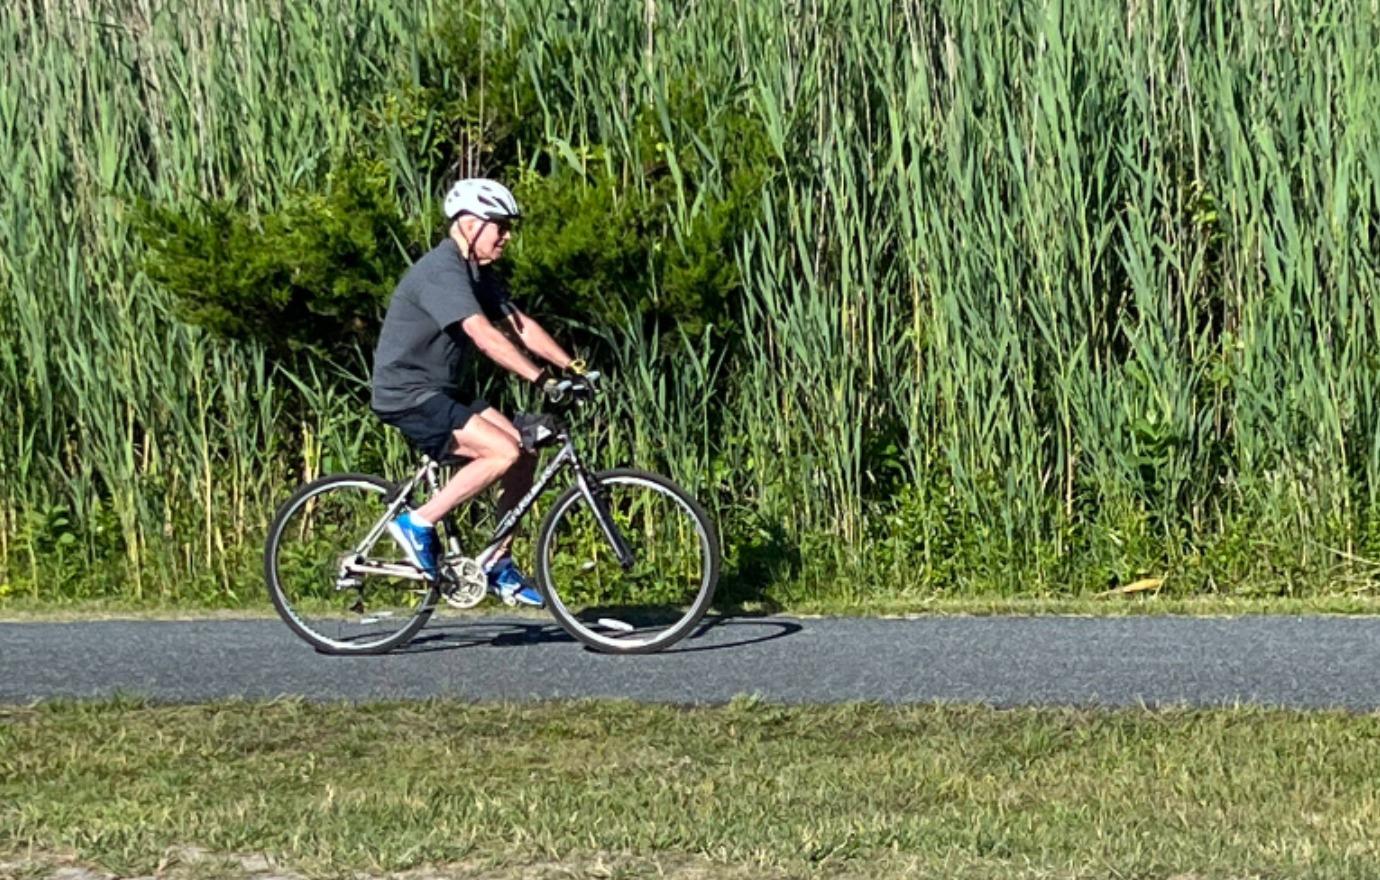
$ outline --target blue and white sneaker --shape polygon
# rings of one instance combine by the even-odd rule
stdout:
[[[440,553],[440,541],[434,526],[424,526],[412,520],[411,511],[406,511],[387,524],[387,531],[406,555],[409,561],[424,573],[433,579],[437,577],[437,560]]]
[[[544,606],[544,601],[539,590],[517,567],[508,556],[504,558],[487,571],[490,590],[508,605],[520,605],[539,608]]]

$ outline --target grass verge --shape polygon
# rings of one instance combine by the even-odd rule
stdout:
[[[859,616],[882,617],[924,615],[1061,615],[1096,616],[1155,615],[1234,616],[1254,614],[1302,615],[1307,614],[1357,615],[1380,615],[1380,598],[1364,595],[1340,595],[1304,597],[1158,596],[1152,594],[1097,597],[1012,597],[964,598],[896,595],[854,600],[806,601],[783,606],[753,601],[724,611],[731,614],[805,616]],[[236,619],[277,616],[267,598],[231,605],[177,604],[119,599],[73,601],[13,597],[0,600],[0,621],[68,621],[123,618],[162,619]],[[495,604],[477,608],[473,613],[510,614],[514,611]]]
[[[1164,877],[1373,878],[1380,870],[1380,804],[1373,781],[1380,775],[1380,716],[1253,709],[1140,711],[1004,710],[964,707],[780,707],[743,699],[722,707],[683,709],[602,702],[482,706],[442,701],[350,707],[289,702],[167,706],[129,700],[0,708],[0,854],[57,853],[122,874],[149,873],[189,852],[252,854],[278,869],[322,877],[426,868],[441,876],[887,876],[1001,878]]]

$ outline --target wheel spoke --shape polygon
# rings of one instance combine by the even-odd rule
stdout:
[[[376,478],[343,476],[325,478],[304,488],[281,508],[270,531],[270,544],[266,558],[270,590],[281,615],[298,634],[321,650],[344,653],[384,650],[406,641],[430,614],[436,600],[434,588],[419,589],[417,581],[395,575],[357,572],[353,560],[366,559],[369,565],[408,567],[401,552],[385,534],[368,547],[357,546],[386,512],[390,485]]]
[[[684,636],[707,609],[717,578],[718,548],[706,515],[679,490],[656,477],[633,471],[616,471],[598,475],[599,487],[614,529],[605,528],[596,509],[582,493],[569,492],[557,501],[542,536],[538,564],[558,621],[581,640],[600,649],[618,652],[658,650]],[[631,552],[631,564],[624,568],[610,542],[610,533],[620,535]]]

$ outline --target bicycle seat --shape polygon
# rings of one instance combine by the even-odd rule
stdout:
[[[529,452],[534,452],[540,448],[560,443],[560,426],[556,419],[548,414],[517,413],[513,419],[514,426],[519,430],[521,448]]]

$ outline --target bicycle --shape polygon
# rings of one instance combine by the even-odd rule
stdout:
[[[439,491],[445,473],[464,459],[436,461],[425,455],[412,477],[397,483],[366,473],[331,474],[302,485],[277,509],[265,542],[265,578],[274,607],[290,628],[320,652],[334,654],[378,654],[406,645],[429,620],[441,600],[458,609],[474,608],[489,594],[485,568],[560,472],[570,470],[574,479],[549,507],[537,532],[535,577],[548,609],[565,631],[593,649],[616,654],[650,653],[664,649],[688,635],[711,606],[721,563],[720,543],[708,515],[695,499],[666,477],[632,467],[590,472],[578,453],[565,415],[587,403],[599,386],[599,373],[588,373],[585,383],[562,382],[560,400],[546,402],[544,415],[521,417],[525,444],[532,450],[561,446],[529,491],[499,522],[479,555],[465,556],[455,511],[439,524],[445,554],[434,580],[410,563],[386,533],[386,524],[411,502],[420,486]]]

